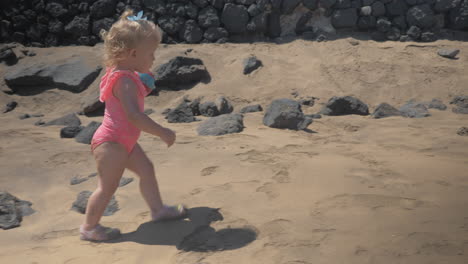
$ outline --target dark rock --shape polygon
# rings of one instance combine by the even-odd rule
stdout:
[[[413,39],[407,35],[403,35],[401,36],[400,37],[400,42],[404,42],[413,41]]]
[[[89,35],[90,22],[90,18],[89,16],[79,15],[80,16],[75,16],[72,21],[65,26],[65,32],[76,37],[84,36]]]
[[[434,99],[430,102],[428,102],[424,103],[427,108],[430,109],[446,110],[447,108],[447,107],[441,100],[437,99]]]
[[[85,177],[73,176],[70,180],[70,185],[77,185],[86,181],[89,180],[89,177]]]
[[[193,0],[193,3],[199,7],[202,8],[206,7],[209,3],[208,0]]]
[[[313,11],[317,9],[318,7],[318,0],[303,0],[303,5],[309,9]]]
[[[377,22],[375,17],[371,16],[363,16],[365,17],[360,17],[358,21],[358,28],[362,30],[367,30],[376,28]]]
[[[105,104],[99,100],[99,91],[98,87],[92,87],[91,92],[81,98],[81,107],[80,107],[83,114],[88,115],[103,115],[104,113],[105,108]]]
[[[58,46],[60,41],[59,37],[55,34],[48,34],[45,39],[44,42],[44,44],[48,47],[54,46]]]
[[[29,25],[30,24],[26,17],[22,15],[17,15],[12,17],[13,27],[14,30],[18,31],[22,31],[26,30],[26,29]]]
[[[61,21],[57,20],[54,20],[49,22],[48,31],[51,33],[58,34],[62,34],[64,31],[64,25]]]
[[[434,13],[429,5],[425,4],[426,5],[421,5],[415,6],[409,9],[407,13],[407,22],[409,26],[418,26],[419,28],[426,29],[430,28],[434,25],[435,21]]]
[[[378,1],[376,1],[371,5],[372,9],[372,16],[377,17],[379,17],[385,15],[386,11],[385,6],[382,2]]]
[[[56,119],[55,119],[46,123],[45,122],[45,126],[57,125],[58,126],[80,126],[81,124],[81,122],[77,115],[73,113],[72,113]]]
[[[240,5],[250,6],[251,5],[256,2],[254,1],[256,0],[235,0],[236,3]]]
[[[198,17],[198,22],[201,27],[208,28],[215,27],[215,28],[220,26],[220,20],[217,13],[216,9],[210,6],[201,10]]]
[[[295,31],[297,35],[301,35],[303,33],[307,31],[309,31],[307,25],[306,25],[313,16],[313,13],[311,12],[307,12],[300,17],[296,24],[296,26]]]
[[[422,32],[420,28],[416,26],[411,26],[407,32],[407,35],[413,39],[416,40],[420,38]]]
[[[396,27],[402,30],[403,30],[407,31],[405,30],[409,27],[408,26],[406,22],[406,17],[404,16],[398,16],[393,19],[392,24]]]
[[[263,107],[262,109],[261,105],[257,104],[258,105],[252,105],[244,107],[240,110],[240,113],[243,114],[248,113],[259,112],[263,111]]]
[[[180,32],[180,38],[191,44],[198,43],[202,40],[203,36],[203,32],[201,28],[198,25],[195,20],[188,20]]]
[[[327,40],[328,39],[326,35],[322,34],[321,34],[317,35],[317,36],[315,40],[318,42],[322,42]]]
[[[399,109],[403,116],[411,118],[420,118],[430,116],[430,114],[428,111],[427,107],[422,103],[418,103],[414,101],[410,101],[404,105]]]
[[[384,33],[385,33],[392,29],[391,28],[392,23],[388,20],[386,18],[382,18],[377,20],[377,30]]]
[[[376,0],[362,0],[362,5],[364,6],[368,6],[372,5],[375,1]]]
[[[204,102],[206,103],[201,103],[199,106],[199,108],[201,115],[209,117],[219,116],[220,114],[218,108],[214,102]]]
[[[31,207],[32,203],[28,201],[21,200],[7,192],[0,192],[0,228],[5,230],[17,227],[19,227],[22,221],[23,216],[27,216],[33,214],[35,211]]]
[[[40,120],[34,123],[36,124],[33,125],[38,126],[42,126],[46,123],[42,120]]]
[[[156,86],[160,86],[167,87],[173,89],[181,88],[179,86],[191,85],[207,79],[209,78],[209,74],[205,67],[200,59],[179,56],[160,66],[155,72],[156,80],[155,82]]]
[[[461,4],[455,8],[451,9],[449,13],[449,15],[450,27],[454,29],[466,29],[468,26],[468,0],[460,0]]]
[[[177,107],[173,109],[167,114],[166,119],[167,119],[169,123],[188,123],[196,121],[195,116],[194,118],[193,112],[190,106],[185,102],[180,103]]]
[[[77,195],[77,199],[73,202],[71,210],[75,211],[79,213],[84,214],[86,213],[86,208],[89,197],[93,194],[89,191],[82,191]],[[116,200],[114,195],[113,195],[103,214],[104,216],[108,216],[112,215],[119,210],[118,202]]]
[[[15,101],[10,101],[12,102],[8,102],[5,107],[3,111],[3,113],[6,113],[12,111],[17,107],[18,103]]]
[[[372,117],[377,119],[392,116],[401,116],[402,114],[399,110],[392,106],[386,103],[381,103],[381,104],[377,106],[375,110],[372,114]]]
[[[244,127],[243,122],[243,116],[240,114],[227,114],[214,117],[207,120],[200,124],[197,130],[198,134],[202,136],[209,136],[207,135],[217,136],[234,133],[238,133],[242,132]]]
[[[280,18],[280,13],[275,11],[271,12],[268,19],[268,35],[273,38],[279,37],[280,36],[282,31],[281,27]]]
[[[224,0],[211,0],[211,2],[212,6],[219,10],[222,10],[224,6],[225,2]],[[247,3],[251,1],[253,2],[253,0],[242,0],[240,1],[245,1]]]
[[[21,32],[14,32],[12,36],[12,40],[19,43],[24,43],[25,39],[25,34]]]
[[[92,136],[93,138],[94,134],[99,127],[100,127],[101,124],[102,123],[93,121],[90,123],[77,134],[75,138],[76,142],[86,144],[91,144]]]
[[[249,15],[245,6],[230,4],[230,3],[225,5],[222,13],[221,20],[225,27],[228,32],[233,33],[243,33],[247,31],[247,24],[249,20]]]
[[[380,41],[385,41],[387,40],[386,35],[386,33],[378,31],[375,31],[371,33],[371,38],[375,41],[382,42]]]
[[[14,51],[10,49],[8,49],[1,52],[0,53],[0,62],[4,62],[9,66],[15,65],[18,61],[18,58]]]
[[[113,15],[116,9],[117,1],[115,0],[99,0],[95,2],[94,3],[90,8],[90,13],[93,18],[97,19],[105,17],[109,17]]]
[[[315,102],[315,98],[313,97],[308,97],[310,98],[300,99],[299,102],[302,106],[303,105],[311,107],[314,106]]]
[[[164,0],[143,0],[143,5],[147,8],[154,11],[159,14],[165,14],[165,4],[166,4]]]
[[[185,6],[185,12],[189,18],[190,17],[192,19],[197,19],[198,17],[198,7],[194,4],[190,2],[186,5]]]
[[[283,0],[282,2],[281,9],[283,14],[291,14],[301,2],[303,0]]]
[[[424,42],[433,42],[437,40],[437,36],[432,32],[423,32],[421,35],[421,41]]]
[[[144,114],[149,115],[153,114],[154,112],[154,110],[150,108],[151,109],[146,109],[144,110]]]
[[[298,102],[293,100],[287,99],[277,99],[272,102],[268,108],[264,116],[263,120],[263,124],[269,127],[275,128],[286,129],[301,130],[306,129],[308,125],[312,124],[312,119],[305,117],[302,111],[301,106]]]
[[[129,178],[123,177],[120,179],[119,186],[119,187],[123,187],[127,185],[132,182],[133,182],[134,179],[133,178]]]
[[[42,41],[43,37],[47,32],[48,31],[48,27],[47,25],[39,24],[34,24],[29,27],[30,28],[26,31],[26,35],[29,40],[35,42]]]
[[[392,27],[386,34],[387,39],[393,41],[399,41],[401,36],[401,34],[400,29],[396,28],[397,27]]]
[[[216,41],[223,38],[227,38],[229,35],[229,34],[224,28],[218,27],[211,27],[206,30],[203,37],[211,41]]]
[[[403,0],[392,0],[391,2],[386,5],[387,13],[388,14],[391,16],[399,16],[406,15],[407,12],[409,7],[408,7],[407,3]]]
[[[462,114],[468,114],[468,96],[456,96],[450,103],[450,104],[454,104],[457,107],[455,107],[451,110],[455,113]]]
[[[249,6],[248,10],[247,10],[250,16],[253,17],[254,17],[262,12],[262,10],[255,4],[253,4]]]
[[[186,14],[185,5],[180,3],[170,3],[166,5],[166,14],[172,16],[184,17]]]
[[[87,88],[95,79],[99,74],[102,68],[101,66],[91,66],[83,61],[83,59],[75,57],[70,59],[65,63],[47,64],[40,62],[35,64],[18,67],[6,74],[5,79],[6,84],[15,91],[24,87],[36,87],[40,86],[47,87],[55,87],[75,92],[80,92]]]
[[[215,104],[217,108],[220,115],[227,114],[229,114],[233,112],[233,107],[229,101],[223,96],[220,97],[215,100]]]
[[[306,115],[306,117],[313,119],[320,119],[323,117],[319,114],[309,114],[311,115]]]
[[[345,96],[343,97],[332,97],[320,112],[320,114],[333,116],[348,115],[369,115],[368,106],[358,99],[354,97],[350,96]]]
[[[171,35],[175,35],[176,34],[181,30],[185,23],[185,19],[181,17],[163,16],[158,19],[158,23],[162,30],[167,33]]]
[[[336,2],[336,0],[319,0],[319,5],[324,8],[327,9],[331,8]]]
[[[462,127],[457,130],[457,134],[461,136],[468,136],[468,127]]]
[[[331,19],[332,25],[336,28],[351,28],[356,26],[358,20],[358,16],[357,12],[355,8],[350,8],[348,9],[343,9],[335,10],[333,14]]]
[[[228,38],[224,37],[226,38],[222,38],[216,41],[217,44],[223,44],[228,42]]]
[[[32,117],[28,114],[24,114],[20,116],[19,119],[22,120],[27,119]]]
[[[435,0],[434,10],[439,13],[444,13],[450,10],[451,9],[456,8],[456,6],[462,1],[458,0]]]
[[[171,113],[169,112],[173,109],[167,108],[165,109],[160,113],[165,116],[169,113]]]
[[[281,12],[281,8],[282,2],[284,0],[270,0],[271,4],[271,9],[276,12]]]
[[[334,6],[334,8],[341,9],[347,9],[352,7],[351,2],[351,0],[337,0]]]
[[[82,126],[68,126],[63,128],[62,128],[60,132],[60,137],[63,138],[75,138],[81,131],[84,127]]]
[[[107,31],[110,29],[114,22],[114,19],[110,18],[102,18],[104,19],[97,20],[93,22],[92,31],[92,33],[98,36],[100,36],[100,34],[101,30],[105,30]]]
[[[249,74],[257,69],[262,66],[263,66],[262,62],[255,57],[256,56],[252,56],[250,57],[245,59],[243,63],[244,67],[243,73],[246,75]]]
[[[248,32],[266,33],[268,28],[268,14],[266,13],[262,13],[252,18],[250,22],[248,23],[247,28]]]
[[[62,18],[66,15],[68,14],[68,10],[64,8],[62,4],[60,3],[55,2],[51,2],[46,5],[45,10],[48,13],[53,17],[58,18]]]
[[[315,32],[311,31],[307,31],[302,33],[302,38],[305,40],[307,40],[311,41],[316,40],[317,36],[317,34]]]

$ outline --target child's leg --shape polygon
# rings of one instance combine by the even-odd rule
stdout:
[[[152,214],[159,211],[163,205],[157,181],[155,176],[155,172],[153,164],[146,155],[142,149],[139,144],[136,144],[133,149],[131,153],[127,164],[127,168],[136,174],[140,178],[139,187],[142,195],[144,199],[150,208]]]
[[[93,152],[97,165],[98,175],[99,175],[97,188],[90,197],[87,205],[85,222],[82,227],[86,230],[91,230],[97,226],[104,211],[113,195],[118,187],[120,179],[124,171],[128,158],[128,154],[125,148],[120,144],[112,142],[105,142],[97,147]]]
[[[136,144],[130,156],[127,164],[127,168],[137,174],[140,179],[139,187],[142,195],[149,207],[150,207],[152,220],[156,220],[173,219],[181,217],[186,214],[186,210],[182,206],[172,207],[163,205],[157,181],[155,176],[155,172],[153,164],[146,155],[140,146]]]

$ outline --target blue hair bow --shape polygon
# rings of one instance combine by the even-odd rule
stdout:
[[[152,90],[154,90],[156,89],[155,84],[155,79],[150,74],[144,73],[138,73],[141,80],[146,86]]]
[[[141,12],[138,12],[136,16],[131,16],[127,17],[128,20],[133,21],[143,20],[147,20],[147,17],[143,17],[143,11],[139,11]]]

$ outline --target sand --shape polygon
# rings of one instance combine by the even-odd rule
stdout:
[[[95,190],[96,177],[77,185],[69,185],[72,176],[85,177],[96,170],[88,145],[76,143],[73,139],[59,139],[60,126],[38,127],[33,125],[39,118],[17,119],[23,113],[43,113],[45,121],[80,109],[81,98],[96,91],[97,81],[81,95],[53,88],[31,97],[0,93],[0,105],[15,99],[20,105],[14,111],[0,115],[0,188],[24,200],[32,201],[36,213],[23,219],[21,227],[0,232],[0,263],[276,263],[280,264],[345,263],[453,263],[468,263],[468,137],[456,135],[458,128],[468,125],[468,116],[452,113],[449,101],[454,95],[468,95],[468,43],[444,40],[429,44],[361,42],[354,47],[346,38],[331,42],[317,43],[298,41],[282,45],[268,44],[179,45],[162,47],[158,52],[156,66],[193,48],[189,55],[203,60],[212,78],[209,84],[202,83],[187,91],[162,92],[160,96],[146,98],[146,107],[156,110],[150,117],[177,132],[177,142],[170,150],[156,137],[144,134],[139,142],[155,165],[164,201],[168,203],[183,203],[192,208],[190,219],[165,223],[150,223],[147,208],[139,193],[137,180],[119,189],[116,196],[121,210],[112,216],[102,217],[103,224],[121,228],[124,235],[118,242],[97,244],[78,240],[78,229],[84,216],[69,209],[81,190]],[[293,98],[292,92],[320,98],[313,107],[303,107],[305,113],[316,113],[331,96],[354,95],[369,105],[371,111],[383,101],[398,107],[413,98],[423,102],[437,97],[449,106],[446,111],[430,109],[431,117],[416,119],[393,117],[378,120],[361,116],[324,117],[311,123],[309,132],[272,129],[262,125],[263,112],[244,115],[245,130],[241,133],[215,137],[201,137],[196,134],[197,122],[188,124],[168,124],[160,113],[165,108],[175,106],[185,96],[212,99],[224,94],[233,104],[236,112],[245,105],[260,103],[265,107],[275,98]],[[63,48],[35,49],[37,56],[23,59],[20,64],[73,54],[95,61],[99,59],[100,47],[67,47]],[[264,67],[247,76],[242,74],[242,60],[252,53],[263,61]],[[460,48],[459,60],[449,60],[436,55],[440,47]],[[84,125],[103,117],[80,117]],[[0,78],[10,68],[0,65]],[[126,171],[124,177],[137,177]]]

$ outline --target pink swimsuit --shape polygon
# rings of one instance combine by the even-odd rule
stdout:
[[[113,93],[113,88],[117,81],[123,77],[131,78],[137,86],[138,90],[137,96],[139,109],[142,113],[144,110],[144,97],[151,92],[141,81],[137,73],[129,71],[113,71],[113,69],[108,69],[105,75],[101,78],[100,89],[100,95],[99,99],[101,102],[105,102],[105,113],[102,125],[98,128],[93,137],[91,144],[91,148],[93,151],[96,147],[105,142],[115,142],[124,146],[129,154],[131,153],[142,131],[130,123],[118,98],[115,97]]]

